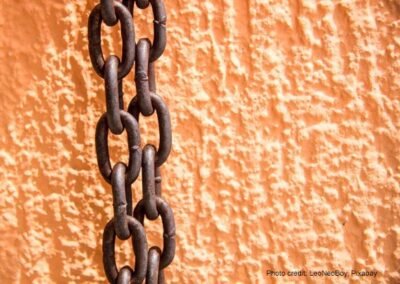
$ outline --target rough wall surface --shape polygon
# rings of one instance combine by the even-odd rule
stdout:
[[[173,151],[163,169],[164,195],[174,210],[177,227],[177,252],[174,262],[165,272],[169,283],[278,283],[282,282],[343,283],[400,283],[400,133],[400,1],[316,1],[234,0],[200,1],[166,0],[168,16],[168,46],[157,66],[158,91],[171,108],[173,129]],[[0,278],[2,283],[105,283],[101,257],[102,229],[112,215],[111,188],[102,180],[97,167],[94,146],[95,124],[105,108],[103,83],[91,67],[87,47],[87,17],[97,1],[22,1],[0,0],[0,83],[1,89],[0,124]],[[266,269],[353,269],[378,270],[377,278],[266,277]],[[137,37],[151,35],[151,12],[136,11]],[[114,161],[127,158],[125,139],[113,136],[110,150]],[[106,51],[119,53],[119,31],[104,28]],[[143,141],[157,141],[156,120],[147,118],[142,125]],[[129,242],[118,242],[118,264],[133,264]],[[161,243],[161,222],[153,222],[146,227],[151,243]],[[132,72],[125,86],[125,103],[129,101],[135,93]],[[140,181],[133,186],[135,201],[140,198]]]

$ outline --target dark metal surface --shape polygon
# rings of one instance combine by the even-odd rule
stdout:
[[[160,138],[159,145],[156,155],[156,167],[160,167],[167,159],[171,150],[172,144],[172,138],[170,116],[169,111],[165,103],[162,98],[155,94],[150,93],[152,104],[156,111],[159,127],[159,134]],[[139,122],[140,107],[136,96],[131,102],[128,108],[128,112],[131,113]]]
[[[140,39],[138,43],[136,48],[135,71],[135,79],[138,101],[140,108],[142,114],[146,116],[153,114],[154,110],[151,101],[149,85],[148,69],[149,65],[149,55],[151,43],[148,39]]]
[[[147,241],[144,229],[141,223],[133,217],[128,216],[127,220],[132,239],[133,249],[135,257],[135,268],[132,277],[133,283],[142,283],[146,275],[147,267],[147,260],[148,256],[147,251],[148,248]],[[119,274],[115,258],[115,236],[116,236],[114,224],[114,219],[111,219],[107,224],[104,230],[103,237],[103,244],[102,248],[103,252],[103,264],[106,276],[110,283],[116,283]]]
[[[116,234],[120,240],[127,240],[130,236],[130,232],[128,227],[127,216],[127,204],[125,186],[125,178],[126,168],[125,164],[118,162],[113,168],[111,176],[111,181],[113,198],[114,218],[114,225]]]
[[[146,7],[148,6],[148,1],[151,4],[154,18],[153,23],[154,34],[153,38],[153,42],[150,49],[149,62],[153,62],[159,58],[163,53],[165,49],[166,45],[166,23],[167,19],[166,12],[163,0],[136,0],[136,3],[139,8]]]
[[[118,97],[119,105],[120,109],[123,110],[124,108],[123,93],[124,95],[123,90],[123,80],[121,79],[119,80],[118,81],[118,91],[119,99]]]
[[[172,261],[174,257],[175,253],[175,223],[173,214],[172,210],[168,204],[165,200],[158,196],[157,195],[156,200],[157,209],[161,217],[163,226],[163,250],[161,255],[159,268],[162,269],[166,268]],[[143,198],[136,206],[134,210],[134,218],[140,221],[140,223],[144,224],[145,208],[145,204]]]
[[[132,279],[133,272],[131,268],[128,266],[123,266],[118,273],[117,280],[117,284],[130,284]]]
[[[161,176],[161,171],[160,167],[156,167],[155,174],[155,192],[157,196],[161,196],[162,187],[161,186],[162,179]]]
[[[132,16],[133,12],[134,3],[135,1],[133,0],[123,0],[122,2],[124,6],[126,6],[129,11],[131,14]]]
[[[157,209],[155,195],[156,197],[155,188],[155,146],[148,144],[143,148],[142,161],[142,188],[146,217],[151,220],[155,220],[159,216]]]
[[[126,76],[132,68],[135,56],[135,33],[131,14],[125,6],[118,2],[114,1],[115,12],[121,24],[122,50],[122,60],[118,67],[118,78],[120,79]],[[92,11],[89,17],[88,27],[88,31],[89,53],[93,67],[99,76],[104,77],[104,72],[105,62],[101,44],[101,25],[102,21],[101,10],[101,4],[98,4]]]
[[[160,270],[159,272],[158,279],[158,284],[164,284],[165,282],[164,270]]]
[[[106,25],[111,26],[115,25],[118,21],[118,19],[115,12],[113,3],[115,2],[112,0],[100,0],[101,10],[101,14],[102,18]]]
[[[162,98],[156,95],[155,68],[155,60],[161,56],[166,46],[166,15],[163,0],[101,0],[99,4],[91,11],[88,23],[88,38],[90,58],[95,72],[104,79],[106,104],[106,110],[97,123],[95,141],[97,160],[100,172],[106,181],[111,184],[113,200],[114,217],[106,225],[103,235],[103,263],[106,276],[110,283],[142,283],[146,277],[146,283],[161,284],[165,283],[164,273],[163,269],[171,263],[175,254],[175,223],[173,213],[167,202],[161,198],[161,166],[167,159],[171,151],[172,143],[171,125],[169,111]],[[122,59],[110,54],[105,61],[101,45],[101,25],[103,21],[109,26],[114,26],[119,22],[121,27],[122,49]],[[135,31],[133,23],[134,1],[139,9],[145,9],[151,4],[154,20],[153,44],[145,37],[135,44]],[[142,149],[140,148],[139,115],[149,116],[156,112],[159,126],[159,141],[157,151],[154,145],[147,145]],[[129,158],[128,165],[118,161],[112,168],[108,146],[108,129],[117,136],[127,131]],[[135,261],[135,267],[124,266],[118,271],[115,258],[115,236],[122,240],[132,238]],[[150,220],[156,220],[160,214],[163,226],[163,250],[154,246],[148,251],[147,239],[143,225],[145,216]],[[123,79],[132,69],[135,61],[135,82],[137,94],[129,104],[128,112],[124,111]],[[137,178],[142,167],[142,200],[138,202],[133,211],[132,184]]]
[[[149,4],[149,0],[136,0],[136,4],[138,8],[143,9],[147,8],[148,7],[150,3]]]
[[[127,132],[129,151],[129,159],[126,177],[126,181],[128,184],[132,184],[138,176],[140,170],[141,164],[142,151],[140,147],[140,135],[137,120],[130,114],[120,109],[121,120]],[[95,140],[98,165],[101,173],[105,180],[109,183],[111,183],[111,175],[112,169],[109,156],[108,143],[108,126],[105,112],[101,117],[96,128],[96,140]]]
[[[122,124],[120,114],[119,115],[120,107],[120,100],[124,101],[121,94],[122,92],[122,80],[118,81],[118,76],[117,74],[118,70],[119,60],[117,56],[112,55],[107,58],[105,65],[105,70],[104,77],[105,87],[107,116],[107,120],[109,128],[113,134],[120,134],[123,132],[124,128]]]
[[[148,255],[148,265],[146,277],[146,284],[162,284],[164,283],[163,270],[159,271],[159,265],[161,253],[161,251],[159,247],[155,246],[155,247],[150,248]]]
[[[154,33],[154,37],[152,45],[150,52],[150,62],[157,60],[163,53],[165,49],[166,45],[166,26],[167,18],[164,4],[163,0],[150,0],[153,12],[154,19],[153,22]]]
[[[126,210],[128,215],[131,216],[132,216],[133,212],[132,197],[132,193],[131,184],[125,183],[125,193],[127,205]]]

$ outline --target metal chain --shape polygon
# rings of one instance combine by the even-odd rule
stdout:
[[[172,209],[161,196],[161,166],[167,159],[171,151],[172,139],[170,116],[168,108],[162,98],[156,94],[155,71],[155,61],[163,54],[166,44],[166,14],[163,0],[100,0],[99,4],[91,11],[88,23],[88,37],[90,58],[95,72],[104,79],[105,87],[106,111],[100,118],[97,124],[95,138],[97,161],[101,175],[111,185],[113,200],[114,216],[107,224],[103,233],[103,263],[106,276],[110,283],[141,283],[145,280],[149,284],[165,283],[164,270],[173,260],[175,253],[175,223]],[[141,39],[135,44],[135,29],[133,24],[134,2],[139,9],[144,9],[151,5],[154,18],[154,37],[153,42],[146,38]],[[121,27],[122,49],[122,60],[115,55],[104,57],[101,45],[101,26],[102,22],[109,26],[114,26],[119,22]],[[116,136],[127,131],[129,159],[128,166],[122,162],[111,165],[108,146],[108,129]],[[157,115],[160,141],[157,147],[148,143],[142,150],[140,143],[139,115],[151,116],[155,111]],[[135,256],[135,267],[125,266],[118,270],[115,259],[115,237],[124,240],[132,238],[133,249]],[[144,227],[145,216],[150,220],[154,220],[161,216],[163,227],[163,250],[156,246],[149,248]],[[135,82],[137,94],[131,101],[127,111],[124,111],[123,96],[123,80],[129,73],[135,63]],[[142,170],[142,197],[133,210],[131,186]]]

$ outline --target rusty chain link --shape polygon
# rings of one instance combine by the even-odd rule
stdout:
[[[122,61],[118,68],[118,79],[121,79],[129,73],[134,63],[135,55],[135,33],[131,15],[127,8],[121,3],[114,1],[113,3],[116,15],[121,24],[122,49]],[[91,61],[94,69],[99,76],[104,77],[104,71],[105,61],[101,46],[101,25],[102,21],[101,8],[101,4],[98,4],[92,11],[89,17],[88,26],[88,30],[89,52]]]
[[[149,63],[150,45],[151,45],[150,41],[146,38],[147,39],[140,39],[137,45],[136,61],[135,70],[135,81],[137,88],[138,101],[142,114],[148,116],[153,114],[154,110],[152,106],[150,95],[150,91],[148,71]]]
[[[151,93],[150,95],[153,108],[156,110],[159,128],[159,137],[160,135],[159,147],[156,154],[155,166],[160,167],[167,159],[171,150],[172,144],[171,125],[170,120],[170,116],[169,111],[165,103],[160,96],[156,95],[155,93]],[[138,95],[131,100],[131,101],[128,107],[128,112],[134,116],[137,121],[139,121],[140,107],[138,100]]]
[[[101,0],[91,11],[88,22],[88,39],[90,59],[96,73],[104,79],[106,106],[106,111],[100,118],[96,126],[95,145],[98,165],[101,175],[111,185],[113,201],[114,217],[106,224],[103,234],[103,263],[106,276],[110,283],[141,283],[145,280],[149,284],[165,284],[164,270],[173,260],[175,253],[175,223],[172,209],[161,196],[161,166],[167,159],[170,153],[172,144],[171,124],[169,110],[161,97],[156,94],[155,71],[155,61],[163,54],[166,44],[166,14],[163,0]],[[101,27],[102,21],[108,26],[114,26],[119,22],[121,27],[122,49],[122,60],[115,55],[110,55],[105,59],[101,44]],[[153,42],[146,38],[142,38],[135,44],[135,28],[133,23],[134,11],[134,1],[140,10],[152,6],[154,34]],[[159,147],[149,144],[142,149],[140,144],[139,115],[149,116],[156,112],[159,126]],[[112,167],[108,147],[108,135],[109,129],[115,136],[127,131],[129,160],[127,165],[119,161]],[[116,237],[122,240],[132,239],[135,262],[134,270],[129,266],[124,266],[118,270],[115,258],[115,241]],[[145,216],[150,220],[156,220],[160,215],[163,225],[163,249],[153,245],[149,250],[144,225]],[[135,64],[135,76],[136,94],[128,106],[128,110],[124,112],[123,93],[123,80],[129,73]],[[131,186],[137,179],[142,168],[142,198],[133,209]]]

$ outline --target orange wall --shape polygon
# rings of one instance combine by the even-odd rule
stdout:
[[[266,276],[266,269],[376,269],[380,283],[400,282],[400,169],[399,136],[400,118],[400,5],[398,1],[298,1],[234,0],[200,1],[166,0],[168,19],[168,46],[157,64],[158,92],[168,103],[172,117],[173,133],[173,151],[163,169],[163,195],[173,208],[177,227],[177,250],[174,262],[165,272],[170,283],[265,283],[308,280],[304,278],[272,278]],[[1,0],[0,21],[0,127],[0,263],[1,283],[104,283],[101,250],[102,229],[112,216],[111,188],[102,179],[97,168],[94,144],[95,124],[105,109],[103,81],[92,70],[87,49],[87,19],[90,11],[98,1],[21,1]],[[151,12],[136,11],[137,38],[151,34]],[[118,30],[104,27],[105,53],[121,50]],[[110,150],[114,161],[128,158],[124,138],[112,137]],[[157,142],[156,119],[141,121],[142,141]],[[129,242],[118,242],[118,264],[133,264]],[[150,244],[161,243],[161,226],[159,221],[146,224]],[[125,104],[135,95],[132,72],[125,80]],[[135,202],[140,199],[140,181],[133,186]],[[370,283],[371,279],[353,277],[354,282]],[[350,279],[327,278],[332,282],[347,283]],[[322,278],[307,278],[321,284]]]

